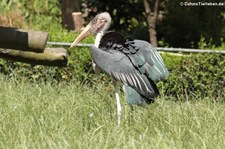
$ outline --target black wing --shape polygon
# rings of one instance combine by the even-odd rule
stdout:
[[[132,40],[124,38],[121,34],[114,32],[107,32],[103,37],[100,42],[99,48],[105,51],[111,52],[112,51],[120,51],[120,52],[125,54],[130,60],[135,68],[142,74],[146,74],[152,80],[156,82],[165,79],[169,74],[169,73],[165,65],[163,60],[160,55],[158,51],[152,47],[152,45],[145,41],[139,40]]]

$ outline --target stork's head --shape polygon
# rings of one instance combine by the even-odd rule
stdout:
[[[107,31],[110,26],[111,22],[111,17],[108,12],[105,12],[101,13],[95,16],[95,17],[83,30],[78,36],[75,40],[70,47],[71,48],[77,45],[81,40],[90,35],[96,34],[100,32],[104,32]]]

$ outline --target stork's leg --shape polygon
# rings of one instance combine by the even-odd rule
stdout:
[[[117,106],[117,110],[118,122],[118,126],[120,126],[120,121],[122,109],[120,102],[119,92],[118,88],[117,83],[118,82],[114,81],[114,86],[116,98]]]

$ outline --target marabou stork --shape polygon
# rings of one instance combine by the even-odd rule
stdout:
[[[84,29],[78,36],[72,44],[71,48],[75,46],[83,39],[88,36],[92,34],[96,35],[94,46],[90,46],[90,50],[94,63],[94,68],[95,72],[99,69],[112,77],[114,81],[114,85],[117,105],[118,125],[120,125],[120,120],[122,109],[118,92],[118,87],[116,82],[119,81],[123,83],[123,87],[127,101],[131,106],[133,110],[132,104],[141,105],[147,104],[152,102],[159,92],[155,83],[166,78],[169,74],[163,60],[157,50],[153,48],[151,44],[145,41],[139,40],[133,40],[125,38],[120,34],[116,32],[107,31],[110,26],[111,22],[111,18],[108,12],[104,12],[95,16],[95,17]]]

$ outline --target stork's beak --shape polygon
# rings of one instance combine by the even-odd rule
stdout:
[[[89,23],[78,36],[71,45],[70,48],[71,48],[75,47],[78,43],[86,37],[90,35],[91,33],[91,26]]]

